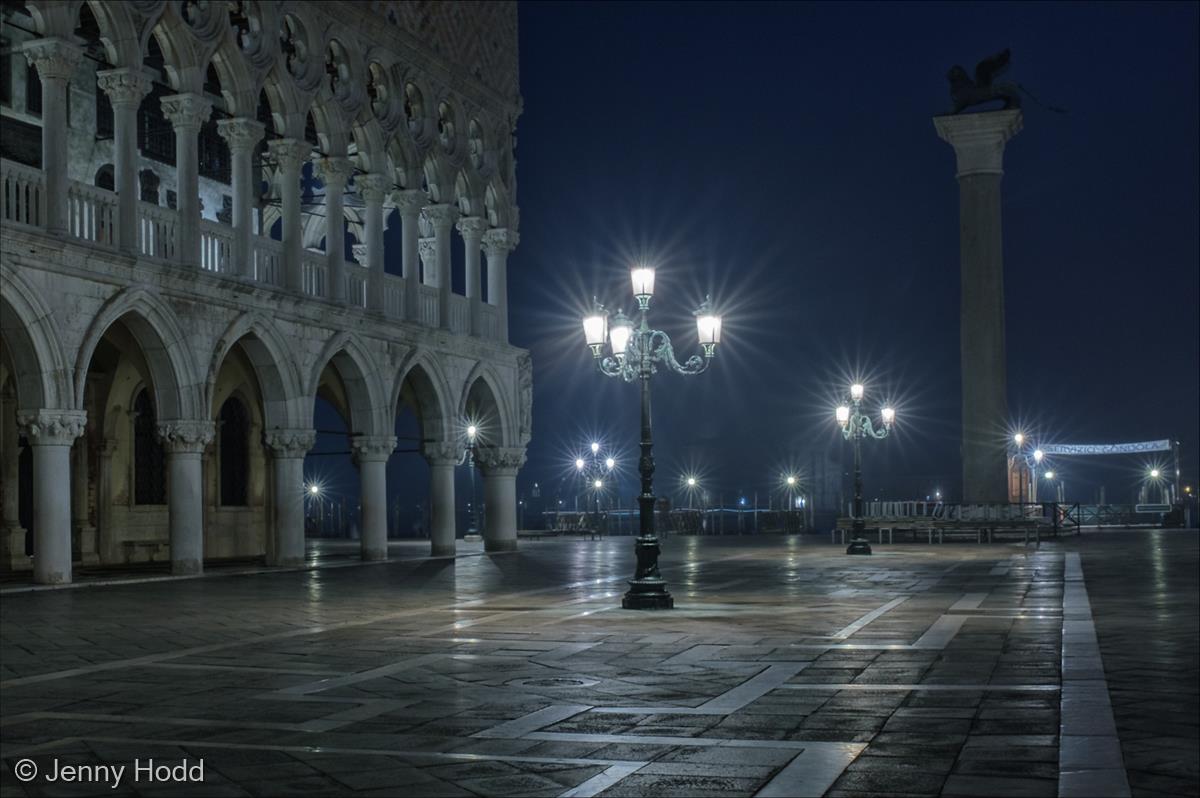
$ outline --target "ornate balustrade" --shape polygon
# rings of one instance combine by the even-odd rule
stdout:
[[[138,251],[144,256],[172,261],[176,256],[177,235],[177,214],[172,210],[144,202],[139,202],[138,211],[138,232],[139,236]]]
[[[44,177],[42,171],[12,161],[0,160],[0,218],[3,222],[35,226],[41,226],[44,221]]]
[[[438,289],[432,286],[422,285],[418,287],[419,292],[418,323],[433,327],[439,326]]]
[[[258,236],[253,239],[254,277],[257,282],[278,287],[282,285],[283,271],[282,267],[283,251],[282,243],[266,237]]]
[[[345,264],[346,296],[347,304],[356,307],[365,308],[367,303],[367,268],[348,262]]]
[[[71,235],[84,240],[107,246],[115,246],[117,242],[117,197],[114,193],[104,189],[72,181],[69,185],[68,194],[68,229]]]
[[[469,334],[471,329],[470,320],[470,300],[466,297],[451,293],[449,306],[450,312],[450,328],[452,332],[459,334]]]
[[[384,312],[387,317],[397,319],[402,318],[405,298],[406,280],[398,275],[384,274]]]
[[[481,334],[483,338],[494,340],[499,338],[499,309],[492,305],[484,304],[481,308]]]
[[[232,256],[234,241],[233,229],[227,225],[203,219],[200,224],[201,230],[201,252],[200,265],[204,270],[220,273],[233,272]]]
[[[305,294],[314,297],[329,297],[328,282],[328,272],[325,252],[310,250],[305,250],[302,254],[301,266],[302,274],[302,289]]]

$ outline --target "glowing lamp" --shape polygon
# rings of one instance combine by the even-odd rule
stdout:
[[[633,333],[633,322],[619,310],[609,326],[609,339],[614,354],[619,357],[624,357],[630,339]]]
[[[852,400],[857,402],[862,400],[864,393],[864,385],[856,383],[851,386],[850,392]]]
[[[586,342],[588,346],[592,348],[594,355],[598,357],[607,336],[608,316],[602,305],[595,301],[592,311],[584,317],[583,324]]]
[[[1014,435],[1014,441],[1019,448],[1024,442],[1024,435],[1019,432]]]
[[[1156,468],[1150,470],[1150,477],[1153,479],[1158,479],[1160,476],[1160,470]]]
[[[655,268],[642,265],[631,269],[631,276],[634,295],[641,301],[647,300],[653,295],[655,278]]]
[[[789,475],[786,479],[786,483],[790,486],[794,486],[796,482],[795,476]]]
[[[883,423],[887,426],[892,425],[895,419],[895,410],[890,407],[884,407],[881,412]]]
[[[696,484],[696,479],[693,477],[688,477],[686,481],[689,488],[690,487],[694,487]]]
[[[581,472],[585,465],[584,459],[578,457],[575,461],[575,465],[578,471],[579,469]]]
[[[605,460],[605,465],[608,470],[612,470],[615,466],[615,460],[610,457]]]
[[[1044,453],[1041,449],[1034,450],[1034,456],[1035,462],[1040,464],[1044,457]]]
[[[850,415],[850,407],[843,405],[836,408],[836,416],[838,423],[844,427],[849,423]]]
[[[599,479],[594,480],[594,489],[599,490],[603,488],[603,482]]]
[[[466,431],[469,438],[473,441],[477,435],[478,431],[477,427],[474,425],[469,425]]]
[[[1052,471],[1047,471],[1045,474],[1045,478],[1048,480],[1053,480],[1055,476],[1055,472],[1051,470]]]
[[[310,495],[318,495],[320,492],[320,487],[316,484],[312,484],[309,489]]]
[[[593,454],[597,454],[601,445],[597,442],[593,442],[589,445]]]

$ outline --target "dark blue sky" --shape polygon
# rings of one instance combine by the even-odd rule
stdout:
[[[1198,4],[668,4],[523,2],[520,7],[521,88],[526,108],[517,128],[521,246],[509,261],[512,342],[532,350],[535,368],[534,438],[521,485],[557,478],[571,449],[598,433],[631,454],[637,433],[637,390],[596,374],[577,319],[593,293],[611,306],[630,305],[627,264],[642,256],[660,265],[654,320],[690,355],[696,337],[689,313],[707,291],[726,313],[725,339],[710,372],[698,378],[658,377],[655,386],[656,451],[664,491],[687,466],[701,469],[715,492],[764,489],[800,451],[834,442],[833,406],[847,374],[862,373],[871,396],[894,400],[901,418],[896,437],[873,451],[869,475],[882,494],[916,495],[936,483],[956,492],[959,477],[958,198],[953,152],[935,133],[930,117],[949,108],[945,71],[1011,46],[1014,64],[1008,75],[1065,115],[1026,102],[1024,130],[1006,148],[1004,204],[1009,401],[1012,414],[1047,441],[1106,442],[1177,437],[1183,441],[1185,474],[1195,481],[1198,436],[1198,158]],[[1137,463],[1108,463],[1110,492],[1127,482]]]

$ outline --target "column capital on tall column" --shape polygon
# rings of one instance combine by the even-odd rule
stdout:
[[[380,435],[355,435],[351,441],[351,447],[356,460],[360,462],[381,461],[385,462],[394,450],[398,439],[394,436]]]
[[[29,64],[36,67],[40,80],[59,79],[66,80],[70,78],[83,57],[83,50],[79,45],[62,38],[41,38],[29,41],[23,45],[23,51]]]
[[[16,420],[18,428],[29,440],[32,445],[70,445],[85,432],[87,416],[86,411],[67,410],[38,409],[18,412]]]
[[[152,77],[148,71],[140,67],[127,67],[115,69],[97,71],[97,83],[100,89],[104,91],[114,108],[125,106],[137,107],[152,88]]]
[[[158,423],[158,433],[165,450],[171,454],[200,453],[214,440],[215,426],[213,421],[180,419]]]
[[[266,132],[266,128],[264,124],[255,119],[244,117],[217,120],[218,134],[224,139],[232,152],[253,150],[263,138]]]
[[[371,173],[372,174],[358,175],[355,179],[355,186],[357,191],[366,203],[382,203],[386,197],[388,189],[392,187],[393,183],[392,179],[385,174]]]
[[[474,242],[477,247],[480,243],[482,238],[489,228],[489,224],[487,219],[480,217],[462,217],[457,221],[456,228],[464,240]]]
[[[428,206],[429,198],[425,192],[415,189],[404,189],[391,192],[391,198],[393,203],[402,217],[419,215],[424,207]]]
[[[274,456],[278,458],[303,458],[308,451],[315,445],[316,433],[311,429],[271,429],[264,432],[264,444],[271,449]]]
[[[494,257],[502,252],[510,252],[516,249],[519,242],[519,235],[516,231],[512,231],[504,228],[496,228],[487,231],[482,238],[482,246],[489,259]]]
[[[933,121],[939,137],[954,147],[957,159],[957,178],[978,174],[1003,174],[1003,155],[1006,142],[1019,132],[1023,125],[1023,116],[1020,108],[977,113],[935,116]]]
[[[422,454],[430,466],[454,466],[459,465],[462,459],[463,451],[460,444],[453,442],[440,442],[436,441],[424,444],[422,448]]]
[[[440,229],[449,230],[459,216],[459,211],[454,205],[446,204],[435,204],[422,207],[422,214],[435,229]]]
[[[526,462],[526,449],[522,447],[480,447],[476,459],[485,475],[491,474],[500,475],[515,475]]]
[[[295,139],[276,139],[268,143],[268,150],[271,156],[281,168],[292,168],[299,171],[303,164],[311,155],[313,147],[308,141]]]
[[[343,156],[326,156],[316,160],[314,166],[317,175],[326,186],[335,185],[344,188],[354,171],[354,165],[350,158]]]
[[[437,255],[437,245],[436,238],[421,238],[418,242],[418,252],[421,259],[427,270],[433,266]]]
[[[160,101],[164,116],[169,120],[176,131],[198,131],[211,115],[212,103],[200,93],[193,93],[189,92],[162,97]]]

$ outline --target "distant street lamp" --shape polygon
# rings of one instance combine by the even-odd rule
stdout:
[[[622,601],[623,609],[660,609],[673,607],[673,601],[659,572],[658,563],[660,547],[655,533],[650,381],[659,364],[682,375],[695,375],[707,370],[720,339],[722,318],[713,312],[707,297],[695,314],[699,339],[705,356],[694,355],[682,364],[678,363],[668,334],[649,327],[647,317],[655,281],[655,268],[639,265],[630,270],[633,292],[639,306],[640,322],[637,326],[619,310],[610,322],[607,311],[597,301],[592,311],[583,319],[585,337],[601,373],[630,382],[639,381],[641,390],[641,453],[639,464],[641,491],[639,498],[639,536],[635,546],[637,564],[634,578]],[[611,348],[612,356],[602,356],[606,340]]]
[[[576,457],[575,464],[577,473],[585,490],[590,488],[593,493],[594,504],[593,527],[598,532],[600,528],[600,497],[604,487],[604,478],[612,472],[616,465],[616,460],[610,456],[601,456],[601,445],[593,440],[590,445],[591,460],[587,460],[583,457]]]
[[[868,416],[861,411],[861,404],[864,394],[863,384],[855,383],[850,387],[850,402],[836,408],[836,418],[841,427],[844,438],[853,443],[854,453],[854,499],[852,527],[854,538],[848,551],[855,551],[855,542],[860,541],[865,544],[862,499],[861,451],[861,441],[865,438],[883,439],[888,436],[895,419],[895,412],[893,408],[886,406],[881,409],[882,428],[875,428]],[[870,553],[870,548],[866,547],[865,553]]]
[[[471,487],[471,512],[469,516],[469,525],[468,534],[478,534],[478,512],[476,498],[476,485],[474,459],[478,432],[477,425],[471,424],[466,427],[467,443],[465,457],[470,475]]]
[[[1021,469],[1022,464],[1029,471],[1030,475],[1029,481],[1031,494],[1030,501],[1036,502],[1037,470],[1045,456],[1041,448],[1033,448],[1032,453],[1027,453],[1026,443],[1028,439],[1023,433],[1018,432],[1012,437],[1015,445],[1014,463],[1018,466],[1019,484],[1019,503],[1023,506],[1025,502],[1025,486],[1026,482],[1024,474]]]

